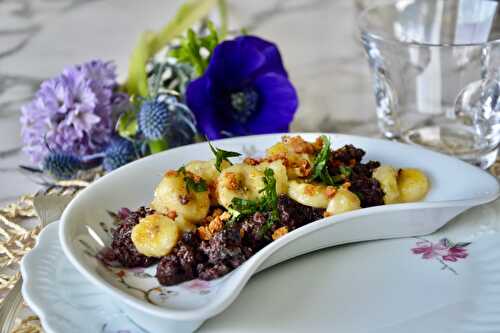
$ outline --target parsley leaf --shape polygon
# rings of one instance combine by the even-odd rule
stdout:
[[[345,177],[349,177],[350,176],[352,172],[352,168],[350,167],[344,166],[340,166],[339,169],[340,173]]]
[[[199,192],[206,192],[208,187],[206,181],[200,178],[197,182],[192,178],[188,176],[184,176],[184,180],[188,194],[190,191]]]
[[[256,200],[250,200],[238,198],[233,198],[230,207],[232,210],[237,212],[236,217],[233,212],[233,218],[228,222],[232,225],[238,220],[243,217],[249,216],[257,212],[263,212],[268,213],[267,221],[261,228],[259,231],[260,236],[264,235],[276,222],[279,222],[278,199],[278,195],[276,189],[276,181],[273,170],[267,167],[264,172],[263,183],[264,181],[264,187],[258,192],[264,193],[262,197]]]
[[[204,192],[208,190],[208,186],[206,182],[203,178],[200,177],[199,179],[195,180],[192,176],[192,174],[186,172],[185,166],[181,166],[177,171],[179,173],[183,174],[185,178],[183,178],[186,188],[187,192],[190,193],[191,191],[199,193]]]
[[[311,179],[321,179],[327,166],[327,164],[330,152],[330,141],[328,137],[324,135],[322,136],[321,136],[323,143],[323,145],[320,151],[317,155],[314,161],[312,174]]]
[[[331,144],[329,138],[325,135],[321,136],[323,143],[322,148],[315,158],[312,170],[312,174],[309,180],[316,180],[321,182],[329,186],[337,185],[342,182],[343,178],[342,176],[331,176],[329,172],[327,163],[331,152],[330,149]]]
[[[221,170],[221,165],[223,161],[227,161],[228,163],[232,165],[228,158],[241,156],[241,154],[237,152],[226,151],[215,147],[212,145],[210,141],[208,141],[209,146],[211,150],[215,156],[216,159],[215,164],[216,169],[220,172]]]

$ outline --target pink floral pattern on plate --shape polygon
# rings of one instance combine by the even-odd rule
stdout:
[[[442,264],[442,270],[448,270],[456,274],[458,274],[456,270],[449,265],[450,262],[456,262],[467,257],[468,253],[466,248],[471,242],[464,242],[452,243],[448,238],[443,238],[436,242],[435,243],[423,238],[417,238],[416,246],[410,250],[417,255],[421,255],[422,259],[434,259],[438,261]]]
[[[183,282],[182,287],[193,292],[201,294],[199,295],[204,295],[210,293],[210,286],[211,288],[210,282],[198,279],[196,279],[184,283]]]

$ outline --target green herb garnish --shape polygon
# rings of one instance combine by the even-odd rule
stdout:
[[[342,176],[347,177],[349,177],[350,176],[352,172],[352,168],[350,167],[345,166],[341,166],[340,165],[339,170]]]
[[[206,181],[202,178],[201,177],[197,180],[193,179],[186,171],[185,166],[181,166],[177,171],[179,173],[183,174],[185,178],[183,178],[186,188],[187,192],[190,193],[191,191],[199,193],[204,192],[208,190],[208,187]]]
[[[276,191],[276,181],[273,170],[267,167],[264,172],[263,183],[264,181],[264,187],[258,192],[263,193],[262,197],[256,200],[250,200],[238,198],[233,198],[230,207],[230,209],[237,212],[236,217],[233,212],[232,219],[228,222],[231,226],[243,217],[250,216],[257,212],[268,213],[268,217],[266,222],[259,231],[260,236],[264,235],[273,225],[275,223],[279,221],[278,202],[278,195]]]
[[[315,158],[312,170],[312,174],[310,178],[311,181],[316,180],[321,182],[329,186],[339,185],[339,182],[342,182],[343,178],[338,176],[331,176],[329,172],[327,163],[331,152],[330,149],[331,144],[329,138],[325,135],[321,136],[323,143],[323,145],[320,151]]]
[[[241,156],[241,154],[237,152],[226,151],[215,147],[212,145],[210,141],[208,141],[209,146],[211,150],[215,156],[216,161],[215,162],[215,166],[218,171],[221,172],[221,165],[223,161],[227,161],[231,166],[232,164],[228,158]]]
[[[198,193],[207,191],[207,183],[201,178],[197,181],[196,181],[192,178],[188,176],[184,176],[184,181],[186,186],[187,192],[193,191]]]
[[[276,222],[279,222],[278,201],[278,195],[276,189],[276,180],[274,177],[274,173],[272,169],[266,168],[264,173],[265,177],[263,178],[264,184],[264,188],[259,191],[261,193],[265,193],[261,200],[261,209],[268,212],[268,217],[266,222],[259,231],[259,236],[266,234],[272,227]]]

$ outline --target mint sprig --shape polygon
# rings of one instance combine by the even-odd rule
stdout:
[[[241,156],[241,154],[237,152],[233,152],[220,149],[213,146],[209,140],[208,142],[209,146],[215,157],[215,166],[218,171],[221,172],[221,165],[223,161],[227,161],[230,165],[232,165],[231,161],[228,158]]]

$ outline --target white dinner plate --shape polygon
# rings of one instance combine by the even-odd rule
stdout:
[[[296,258],[260,273],[252,279],[235,302],[220,315],[207,321],[197,332],[265,333],[290,332],[393,333],[450,332],[459,333],[500,332],[500,201],[469,210],[436,233],[419,239],[409,238],[359,243],[334,247]],[[130,321],[112,302],[112,298],[85,279],[68,261],[60,248],[56,223],[49,226],[42,232],[37,245],[22,261],[22,272],[24,280],[23,293],[26,301],[41,318],[45,330],[50,333],[85,332],[127,333],[146,332]],[[203,285],[192,285],[191,289],[203,293]]]

